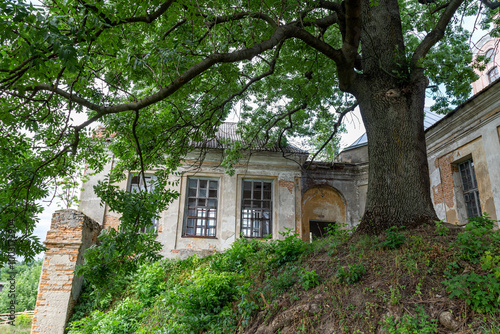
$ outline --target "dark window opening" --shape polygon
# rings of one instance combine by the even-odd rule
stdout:
[[[218,180],[210,179],[189,178],[188,180],[186,202],[185,219],[183,236],[190,237],[216,237],[216,227],[218,203]]]
[[[311,232],[314,239],[321,238],[325,237],[328,231],[337,227],[335,221],[323,221],[311,220],[309,221],[310,229],[310,234]]]
[[[242,207],[241,212],[241,231],[243,236],[261,238],[272,233],[272,182],[260,181],[243,181]]]
[[[472,217],[481,216],[481,209],[478,189],[474,166],[472,159],[470,159],[458,165],[461,178],[462,182],[464,199],[467,210],[467,215],[469,218]]]

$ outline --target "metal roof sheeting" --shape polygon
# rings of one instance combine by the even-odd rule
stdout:
[[[430,111],[430,109],[425,107],[424,112],[425,112],[424,119],[424,130],[425,130],[433,125],[444,117],[445,115],[438,114],[434,112]],[[342,150],[343,151],[344,151],[356,148],[362,146],[367,145],[368,142],[366,132],[354,142],[354,143],[347,147]]]
[[[237,131],[238,127],[236,122],[226,122],[221,124],[215,134],[215,138],[211,138],[200,142],[192,142],[191,145],[197,148],[224,149],[229,147],[228,143],[236,141],[242,141],[242,137]],[[308,152],[289,144],[285,146],[281,147],[278,145],[266,145],[265,141],[261,140],[254,140],[249,146],[248,144],[249,149],[255,151],[281,152],[285,153],[308,154]]]

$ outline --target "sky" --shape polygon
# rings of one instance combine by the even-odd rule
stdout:
[[[342,149],[350,145],[358,139],[365,131],[358,107],[353,112],[349,113],[344,119],[344,125],[346,129],[346,132],[342,134],[341,138],[340,147]],[[39,215],[40,220],[34,231],[34,235],[38,236],[41,240],[45,240],[47,232],[50,228],[50,224],[52,215],[56,210],[60,209],[61,205],[59,201],[55,199],[49,204],[49,199],[41,203],[46,207],[43,213]],[[471,45],[474,51],[474,44],[486,33],[483,31],[475,31],[471,41]],[[467,18],[464,23],[464,26],[470,30],[474,24],[475,18]],[[228,121],[236,121],[238,118],[236,113],[232,113],[229,117]],[[426,107],[432,106],[433,102],[431,99],[426,99]],[[43,257],[43,254],[39,254],[38,258]],[[75,120],[76,122],[85,121],[83,120]],[[39,1],[32,2],[37,5]]]

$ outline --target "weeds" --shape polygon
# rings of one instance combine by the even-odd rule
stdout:
[[[397,249],[401,247],[405,241],[405,237],[400,231],[405,228],[404,227],[404,226],[399,227],[395,226],[391,226],[390,228],[386,230],[386,237],[384,241],[380,242],[381,243],[379,245],[383,248],[392,250]]]
[[[338,269],[336,276],[339,281],[343,283],[352,284],[359,282],[364,274],[365,274],[366,270],[363,264],[356,264],[352,265],[349,265],[347,269],[342,267]]]

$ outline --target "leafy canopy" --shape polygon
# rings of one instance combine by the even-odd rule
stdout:
[[[16,235],[16,253],[31,258],[43,248],[32,233],[42,208],[38,201],[51,194],[60,177],[75,173],[83,160],[92,171],[99,172],[107,159],[108,150],[118,158],[111,180],[123,178],[123,171],[141,171],[160,165],[159,182],[164,185],[192,143],[214,136],[216,127],[234,110],[241,111],[243,142],[233,143],[240,150],[255,138],[282,143],[293,137],[314,136],[312,144],[321,149],[334,138],[339,126],[334,126],[356,103],[353,96],[339,89],[339,72],[363,76],[363,47],[359,42],[359,22],[362,0],[348,0],[344,2],[255,0],[243,1],[216,0],[206,1],[67,0],[41,1],[41,5],[28,4],[23,1],[3,0],[0,4],[0,241],[0,262],[6,261],[7,224],[13,224]],[[392,74],[404,80],[412,66],[423,66],[431,82],[438,109],[462,102],[470,93],[469,82],[476,77],[470,67],[472,56],[467,45],[470,33],[461,27],[463,17],[479,13],[480,2],[466,0],[428,0],[425,5],[413,0],[398,0],[405,52],[393,52],[399,68]],[[237,149],[228,152],[224,165],[228,167],[239,157]],[[162,210],[173,197],[173,193],[164,193],[164,198],[153,210]],[[98,139],[93,133],[98,125],[106,129]],[[370,0],[370,12],[385,3]],[[497,9],[487,15],[484,25],[490,24]],[[113,189],[102,184],[100,193],[109,194]],[[129,225],[139,229],[138,219],[131,219]],[[105,138],[115,136],[111,144]],[[143,207],[145,213],[154,208]]]

